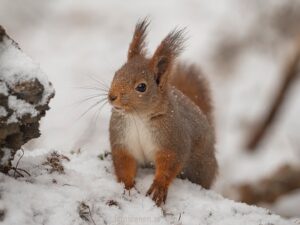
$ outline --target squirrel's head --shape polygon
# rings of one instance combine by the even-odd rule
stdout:
[[[168,78],[176,58],[182,50],[184,41],[183,36],[184,30],[174,30],[165,37],[156,50],[152,57],[148,58],[146,55],[146,50],[145,41],[147,28],[149,25],[147,18],[137,23],[132,40],[129,47],[127,61],[115,74],[110,88],[108,97],[109,101],[115,110],[126,112],[151,112],[152,109],[160,104],[166,95],[166,91],[168,87]]]

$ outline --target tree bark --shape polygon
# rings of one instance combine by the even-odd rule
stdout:
[[[16,151],[20,149],[22,145],[32,139],[40,136],[39,126],[41,117],[43,117],[49,108],[48,104],[50,100],[54,95],[54,90],[52,86],[40,69],[38,65],[33,62],[22,52],[17,43],[12,40],[6,33],[3,27],[0,26],[0,171],[6,173],[11,169],[11,161],[14,157]]]

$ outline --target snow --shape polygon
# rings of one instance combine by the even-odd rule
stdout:
[[[7,112],[5,108],[2,106],[0,106],[0,117],[4,117],[7,116]]]
[[[28,103],[23,100],[19,99],[15,96],[10,95],[8,99],[8,105],[10,109],[14,110],[15,115],[16,113],[17,118],[22,118],[23,115],[29,114],[33,117],[35,117],[38,113],[32,105]]]
[[[229,33],[238,38],[244,36],[255,20],[257,1],[245,0],[213,1],[197,0],[177,1],[105,1],[87,0],[43,1],[29,0],[26,5],[20,0],[18,4],[9,0],[1,0],[0,21],[14,39],[19,42],[24,51],[40,63],[56,90],[56,95],[50,104],[51,109],[42,121],[41,128],[42,136],[26,145],[25,154],[18,167],[30,171],[31,177],[15,179],[1,175],[1,197],[0,206],[7,210],[5,225],[22,224],[87,224],[78,214],[78,207],[83,200],[90,208],[95,224],[188,224],[294,224],[260,208],[252,207],[225,199],[215,192],[231,197],[232,186],[245,181],[253,181],[272,173],[278,166],[288,162],[299,164],[299,135],[300,123],[299,80],[295,82],[288,101],[282,113],[280,122],[274,125],[274,129],[257,153],[252,155],[246,154],[243,144],[248,131],[266,111],[274,94],[275,87],[280,83],[281,70],[288,48],[284,47],[277,52],[248,49],[238,59],[238,66],[228,74],[215,69],[215,65],[210,56],[218,39]],[[109,151],[108,132],[110,107],[104,107],[98,116],[98,107],[79,119],[80,115],[99,99],[95,98],[79,104],[78,100],[97,94],[96,90],[80,89],[74,87],[91,86],[100,87],[93,77],[109,86],[114,73],[125,61],[127,50],[135,22],[146,15],[152,18],[148,38],[150,53],[174,26],[187,27],[188,37],[186,48],[181,58],[200,65],[211,81],[215,102],[218,141],[217,145],[218,159],[220,163],[220,174],[213,191],[207,191],[186,181],[176,180],[170,187],[167,203],[162,209],[155,207],[150,199],[144,196],[153,178],[153,171],[141,169],[137,179],[137,191],[123,194],[123,186],[115,182],[110,159],[99,160],[98,155]],[[299,217],[299,191],[279,201],[275,206],[268,206],[272,211],[285,216]],[[65,174],[49,173],[46,166],[41,164],[53,149],[58,150],[70,158],[70,162],[64,161]],[[260,2],[261,8],[271,8],[282,0]],[[108,200],[116,200],[121,207],[105,205]],[[12,115],[10,119],[15,119],[17,115]],[[58,184],[52,183],[53,178]]]
[[[11,150],[7,148],[3,148],[2,151],[3,149],[4,155],[1,160],[1,165],[5,165],[8,161],[9,163],[9,160],[11,156]]]
[[[18,121],[16,114],[17,113],[13,113],[7,120],[6,122],[9,124],[12,123],[17,123]]]
[[[51,173],[45,162],[50,150],[42,149],[30,152],[25,149],[25,155],[20,162],[19,167],[28,171],[32,175],[16,179],[0,174],[1,188],[2,195],[0,205],[7,210],[6,220],[1,224],[18,225],[62,224],[66,225],[81,224],[87,224],[79,215],[78,208],[82,202],[90,208],[90,213],[86,218],[92,218],[96,224],[124,225],[129,224],[185,224],[192,225],[202,224],[229,225],[240,224],[251,225],[261,224],[292,225],[293,223],[269,212],[268,210],[225,199],[214,192],[203,189],[199,186],[183,180],[176,179],[170,189],[167,203],[161,208],[156,207],[153,201],[144,195],[153,180],[153,172],[149,169],[140,169],[138,176],[136,186],[131,192],[124,192],[124,187],[115,181],[110,154],[102,159],[95,155],[85,152],[67,155],[70,161],[62,158],[65,174],[60,174],[56,172]],[[20,158],[20,151],[14,163]],[[107,202],[114,202],[111,206]]]
[[[1,80],[6,82],[10,86],[27,81],[31,81],[37,79],[43,85],[44,89],[43,97],[39,103],[39,104],[44,105],[49,98],[49,97],[54,91],[53,87],[49,82],[46,75],[42,72],[38,64],[37,64],[19,49],[17,45],[12,40],[7,37],[4,37],[2,42],[0,42],[0,66]],[[6,88],[3,86],[1,92],[5,92]]]
[[[8,89],[5,83],[1,81],[0,82],[0,94],[4,95],[5,96],[9,95],[8,94]]]

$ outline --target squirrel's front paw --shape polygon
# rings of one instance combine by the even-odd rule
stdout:
[[[135,186],[135,182],[133,181],[123,181],[125,188],[125,189],[129,191],[131,189]]]
[[[152,198],[154,202],[155,202],[157,206],[159,206],[163,203],[165,203],[167,196],[168,188],[162,185],[161,185],[154,181],[151,186],[147,192],[146,196],[148,196],[152,195]]]

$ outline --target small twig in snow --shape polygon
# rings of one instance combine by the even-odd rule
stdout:
[[[87,221],[88,221],[92,220],[90,221],[95,225],[96,225],[95,221],[93,219],[92,214],[90,208],[86,203],[82,202],[80,202],[80,204],[78,208],[79,214],[79,216],[83,219]]]
[[[29,176],[31,176],[29,172],[28,172],[24,169],[22,169],[18,168],[20,160],[21,160],[24,155],[24,151],[22,147],[21,149],[22,155],[20,156],[17,162],[15,167],[12,167],[10,168],[14,170],[14,178],[16,178],[16,174],[17,174],[22,177],[24,177],[24,175],[20,172],[18,171],[21,171],[25,173]]]
[[[14,177],[15,177],[17,169],[18,169],[18,166],[20,161],[24,155],[24,150],[21,148],[22,155],[20,156],[17,162],[14,173]]]

